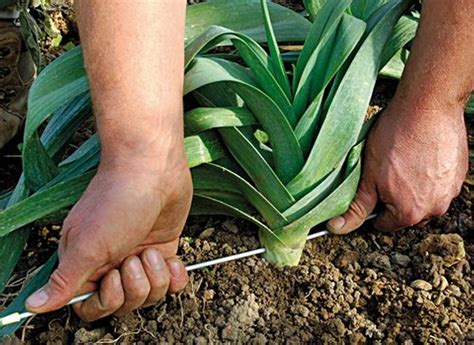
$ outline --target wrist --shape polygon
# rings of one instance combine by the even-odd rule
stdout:
[[[399,114],[408,120],[418,121],[443,118],[444,119],[458,120],[463,117],[463,110],[467,101],[464,97],[457,96],[447,93],[438,92],[440,88],[428,87],[424,87],[418,84],[416,89],[403,83],[403,80],[390,104],[391,108],[395,108],[395,113]]]
[[[183,113],[181,105],[178,101],[178,106],[163,107],[149,110],[141,108],[128,109],[111,109],[106,112],[99,112],[97,119],[97,124],[101,145],[101,159],[110,164],[123,164],[120,162],[145,162],[149,165],[156,165],[157,158],[167,161],[174,157],[179,158],[184,157],[184,142]]]
[[[181,133],[168,133],[159,135],[154,138],[149,137],[145,140],[141,138],[129,145],[123,141],[115,145],[109,142],[101,147],[101,160],[99,169],[118,172],[141,172],[157,174],[161,176],[166,172],[170,172],[184,169],[188,169],[184,148],[184,139],[182,131]]]

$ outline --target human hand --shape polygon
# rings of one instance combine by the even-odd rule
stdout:
[[[375,208],[378,201],[384,204],[384,208],[374,222],[375,228],[384,231],[398,229],[411,226],[431,217],[443,215],[447,210],[453,198],[459,194],[468,168],[468,150],[462,105],[437,110],[417,109],[405,106],[401,101],[394,101],[381,116],[370,133],[365,151],[363,172],[357,195],[346,214],[328,221],[328,229],[335,234],[346,234],[358,228]]]
[[[76,204],[64,222],[63,233],[59,247],[59,265],[46,285],[27,300],[26,307],[33,312],[46,312],[60,308],[76,295],[92,291],[97,291],[90,299],[74,306],[76,313],[85,320],[91,321],[109,315],[124,315],[139,307],[154,304],[168,292],[173,293],[183,289],[187,282],[188,277],[182,262],[175,256],[181,231],[184,225],[190,206],[192,195],[192,184],[189,170],[185,159],[182,157],[161,165],[165,168],[153,167],[153,161],[135,162],[131,160],[122,164],[102,164],[80,201]],[[163,163],[158,156],[154,158]]]

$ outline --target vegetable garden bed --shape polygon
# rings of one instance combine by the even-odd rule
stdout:
[[[474,338],[472,322],[472,284],[469,263],[472,267],[473,246],[472,229],[472,189],[467,183],[462,194],[454,203],[448,215],[419,229],[409,229],[392,236],[375,233],[367,229],[343,238],[335,237],[322,238],[307,244],[300,266],[289,269],[276,268],[256,257],[193,273],[188,287],[181,295],[168,298],[157,306],[143,310],[121,319],[111,318],[91,324],[82,323],[67,309],[32,319],[16,336],[32,343],[57,342],[171,342],[202,343],[223,341],[264,343],[287,339],[296,343],[318,339],[324,342],[343,341],[363,342],[367,340],[422,341],[435,341],[442,339],[455,342]],[[248,223],[220,217],[191,217],[181,240],[180,252],[187,263],[194,263],[259,247],[255,226]],[[2,304],[7,304],[33,269],[44,263],[53,252],[59,235],[60,226],[47,226],[33,229],[33,235],[2,300]],[[1,186],[2,190],[11,186],[19,170],[13,145],[10,145],[13,156],[3,157],[1,166],[6,177]],[[385,107],[394,90],[395,82],[384,81],[378,84],[372,103],[377,109]],[[441,249],[431,246],[430,235],[436,236],[436,242],[440,242]],[[467,255],[457,251],[462,241]],[[449,238],[441,237],[441,233],[449,233]]]

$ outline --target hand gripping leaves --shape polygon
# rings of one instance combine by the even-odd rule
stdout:
[[[300,258],[306,237],[311,228],[345,211],[354,197],[361,172],[361,156],[363,141],[369,125],[364,120],[379,70],[412,38],[395,34],[396,24],[411,2],[395,0],[380,1],[370,15],[357,17],[352,14],[358,0],[326,1],[315,15],[302,51],[295,66],[287,66],[282,61],[270,18],[276,5],[261,1],[268,50],[263,49],[254,39],[241,32],[218,26],[211,26],[203,33],[191,36],[186,43],[185,94],[200,105],[185,114],[185,148],[195,187],[192,214],[224,214],[243,218],[256,224],[269,261],[282,265],[296,265]],[[0,253],[4,265],[11,268],[0,271],[0,289],[3,285],[17,260],[28,234],[26,225],[70,207],[78,200],[93,176],[99,161],[100,144],[97,135],[92,136],[67,158],[62,160],[64,148],[84,121],[91,116],[91,104],[88,84],[80,47],[68,52],[44,69],[32,87],[23,145],[23,174],[14,191],[0,196],[0,223]],[[233,46],[237,54],[213,54],[215,48],[224,44]],[[246,0],[246,6],[255,1]]]

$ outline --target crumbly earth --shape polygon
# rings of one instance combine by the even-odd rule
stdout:
[[[390,234],[375,232],[368,223],[363,229],[344,237],[327,236],[308,242],[300,265],[292,268],[273,267],[258,256],[191,273],[189,286],[181,294],[168,297],[157,305],[121,318],[112,317],[92,323],[81,322],[68,308],[32,319],[12,337],[3,341],[9,344],[23,343],[30,344],[103,343],[137,344],[180,343],[190,344],[229,343],[265,344],[270,343],[354,343],[400,343],[404,344],[425,343],[443,344],[474,343],[473,267],[474,263],[474,227],[472,213],[473,193],[472,167],[461,194],[453,203],[447,215],[421,226]],[[245,222],[223,217],[191,217],[185,229],[178,253],[186,263],[194,263],[249,250],[259,246],[255,227]],[[47,259],[56,247],[60,233],[60,225],[36,226],[8,290],[0,298],[0,305],[6,305],[18,291],[23,279]],[[0,152],[0,191],[13,185],[20,171],[20,162],[15,142]],[[385,82],[377,85],[371,112],[385,108],[396,84]],[[469,125],[471,149],[473,145],[472,119]]]
[[[468,343],[474,341],[472,274],[474,251],[472,209],[473,192],[465,185],[462,195],[456,199],[447,215],[422,227],[404,230],[394,234],[384,234],[373,231],[369,226],[353,234],[343,237],[328,236],[308,242],[300,266],[292,268],[273,267],[258,256],[191,273],[189,285],[182,294],[168,297],[157,306],[141,310],[124,318],[110,318],[93,323],[83,323],[68,309],[35,318],[16,335],[28,344],[99,343],[184,343],[188,344],[227,343],[300,343],[309,342],[336,343],[414,343],[423,342],[440,344],[451,343]],[[190,218],[180,245],[180,254],[187,263],[194,263],[259,247],[254,228],[246,223],[227,218],[202,218]],[[43,248],[56,241],[59,227],[37,229],[36,244]],[[34,242],[25,254],[31,260],[42,255],[33,249]],[[30,261],[23,269],[37,265]]]

